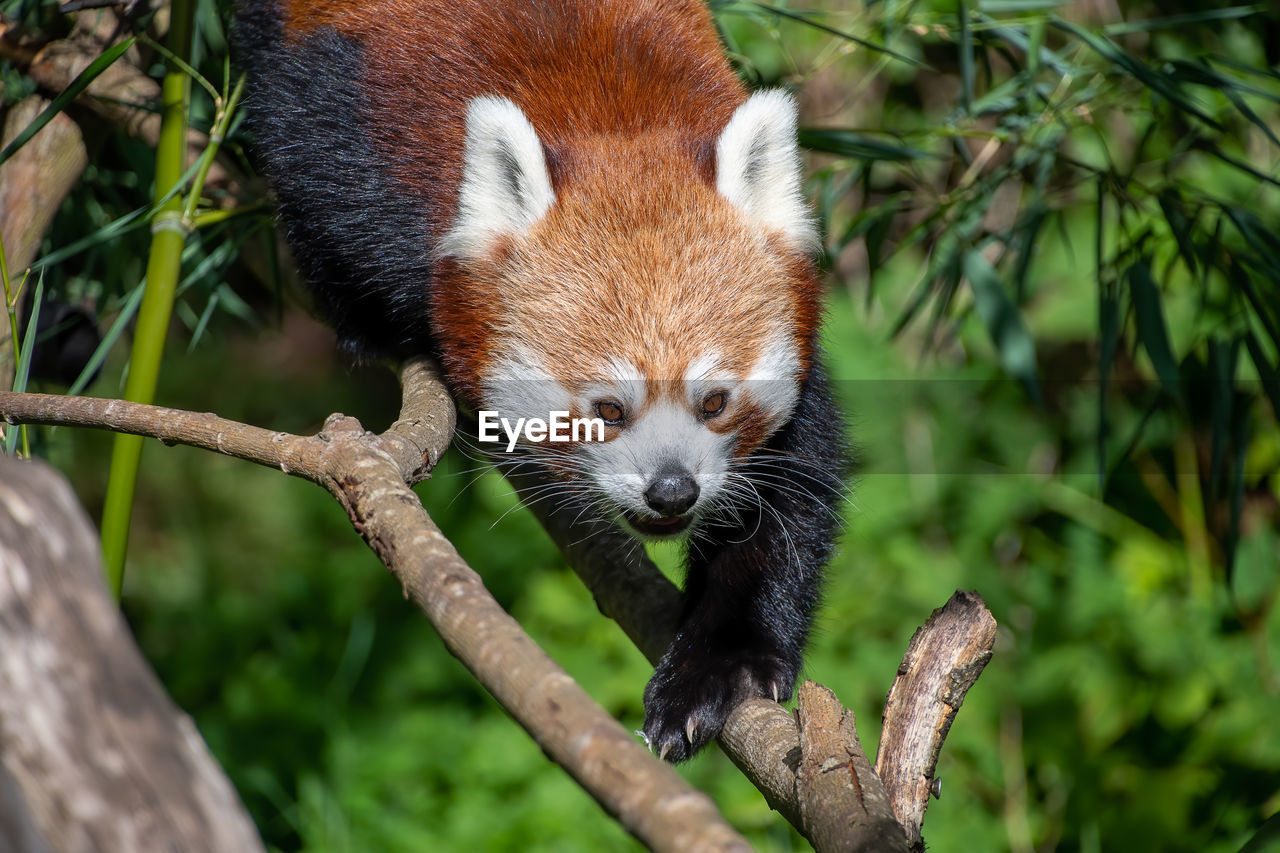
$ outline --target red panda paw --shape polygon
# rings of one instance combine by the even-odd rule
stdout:
[[[674,646],[659,664],[645,691],[645,722],[642,734],[649,747],[663,759],[675,763],[687,760],[718,735],[732,712],[742,702],[752,698],[763,698],[781,701],[790,698],[795,676],[795,668],[776,656],[740,654],[730,658],[709,659],[704,657],[694,660],[691,654],[678,655]]]

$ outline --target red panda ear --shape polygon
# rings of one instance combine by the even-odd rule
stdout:
[[[525,232],[544,215],[555,199],[541,142],[524,113],[511,101],[502,97],[482,96],[471,101],[467,113],[463,173],[459,188],[458,208],[450,229],[440,240],[437,251],[441,255],[472,258],[484,257],[499,238]]]
[[[754,224],[766,231],[781,233],[792,247],[805,251],[815,251],[819,245],[817,231],[802,193],[802,165],[796,137],[797,110],[794,98],[783,90],[768,90],[755,93],[737,109],[721,134],[716,146],[716,186],[719,193],[736,206]]]

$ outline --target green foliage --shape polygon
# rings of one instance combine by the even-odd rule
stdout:
[[[874,746],[883,698],[912,630],[957,587],[980,591],[1003,626],[995,657],[958,716],[942,755],[943,798],[931,804],[924,832],[933,850],[1241,850],[1273,846],[1280,803],[1280,606],[1280,92],[1274,8],[1212,3],[1123,4],[1125,20],[1091,18],[1084,4],[1023,0],[887,0],[822,8],[734,1],[712,3],[731,53],[752,84],[796,86],[812,126],[803,129],[834,287],[824,342],[863,462],[806,670],[856,710],[865,745]],[[125,609],[148,656],[223,762],[269,843],[282,850],[455,849],[633,850],[636,845],[546,759],[454,661],[320,490],[270,472],[194,451],[152,449],[143,468]],[[354,413],[375,430],[395,416],[390,375],[342,372],[323,333],[281,304],[267,206],[255,197],[222,208],[190,191],[199,163],[180,180],[188,216],[199,226],[184,247],[175,313],[187,335],[170,343],[158,400],[290,431],[314,430],[330,410]],[[418,490],[430,512],[507,608],[625,727],[638,728],[647,664],[592,602],[503,483],[458,455]],[[96,142],[91,166],[57,217],[37,266],[50,293],[93,304],[108,331],[94,361],[105,368],[94,392],[119,394],[146,251],[155,153],[118,132]],[[803,844],[715,749],[683,769],[762,850],[803,849]],[[192,68],[223,85],[193,90],[192,124],[209,130],[234,82],[225,67],[227,5],[198,3]],[[32,430],[33,445],[76,476],[87,505],[101,506],[107,438],[69,431]],[[60,25],[47,4],[8,0],[6,13],[53,34]],[[231,116],[222,153],[246,170],[239,124]],[[19,73],[2,66],[6,97],[31,91]]]

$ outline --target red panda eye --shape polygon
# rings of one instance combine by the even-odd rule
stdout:
[[[722,391],[717,391],[707,396],[704,400],[702,406],[702,410],[704,417],[713,417],[719,414],[724,410],[727,399],[727,393]]]
[[[616,425],[621,423],[624,418],[624,411],[621,405],[614,401],[600,401],[595,404],[596,414],[609,425]]]

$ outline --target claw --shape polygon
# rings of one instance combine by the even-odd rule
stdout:
[[[659,758],[665,762],[667,755],[671,749],[672,745],[671,741],[666,741],[661,748],[659,754]]]
[[[647,747],[652,751],[652,744],[650,739],[643,729],[639,730],[636,730],[632,733],[634,734],[642,739]]]
[[[776,704],[779,700],[779,692],[777,682],[771,680],[770,684],[773,700]]]
[[[697,720],[693,717],[689,717],[686,723],[685,732],[688,741],[690,745],[693,745],[695,741],[695,734],[697,730]]]

